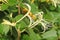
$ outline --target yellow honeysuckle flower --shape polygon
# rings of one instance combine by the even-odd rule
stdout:
[[[49,2],[51,0],[46,0],[46,2]]]
[[[34,0],[31,0],[31,3],[34,3]]]
[[[36,20],[36,16],[34,14],[32,17],[33,20]]]

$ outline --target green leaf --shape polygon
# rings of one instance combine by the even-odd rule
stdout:
[[[48,21],[52,21],[54,17],[52,16],[54,16],[52,12],[47,12],[49,13],[44,14],[44,19],[46,19]]]
[[[13,6],[17,4],[17,0],[8,0],[8,4],[9,6]]]
[[[14,6],[10,6],[9,9],[10,12],[17,12],[19,10]]]
[[[51,5],[49,7],[50,10],[55,10],[57,8],[55,6]]]
[[[11,31],[13,36],[16,38],[18,37],[17,29],[14,27],[12,27],[12,31]]]
[[[31,40],[40,40],[42,38],[40,36],[33,31],[33,29],[28,29],[29,31],[28,32]]]
[[[6,37],[2,37],[1,39],[0,37],[0,40],[10,40]]]
[[[50,12],[50,14],[52,17],[51,16],[52,20],[50,21],[54,22],[59,21],[56,19],[59,19],[60,15],[60,13],[58,12]]]
[[[58,40],[58,38],[56,37],[49,37],[51,38],[47,38],[47,40]]]
[[[17,23],[16,27],[19,28],[21,29],[19,30],[22,30],[30,25],[28,24],[30,23],[28,18],[27,17],[25,18],[18,23]],[[17,19],[18,19],[18,18],[17,17]]]
[[[22,30],[27,27],[28,27],[24,21],[20,21],[16,26],[16,28],[20,28],[20,30]]]
[[[51,29],[50,31],[45,32],[42,36],[43,38],[48,39],[50,40],[51,38],[51,40],[56,39],[57,39],[57,35],[55,30]]]
[[[26,34],[22,34],[21,40],[30,40],[29,36]]]
[[[41,2],[45,2],[47,0],[40,0]]]
[[[58,30],[58,35],[60,39],[60,30]]]
[[[30,4],[31,8],[31,12],[34,14],[36,14],[38,11],[38,7],[33,3],[34,4]]]
[[[48,11],[45,15],[44,13],[44,18],[48,21],[54,22],[55,21],[58,19],[59,19],[60,15],[59,17],[60,13],[56,12],[52,12]]]
[[[59,13],[60,11],[60,5],[58,5],[57,10]]]
[[[7,34],[9,30],[9,26],[7,25],[0,24],[0,33],[3,34]]]
[[[3,4],[2,3],[1,8],[2,11],[7,9],[8,7],[8,5],[7,4]]]
[[[27,24],[25,25],[29,25],[30,21],[27,17],[22,20]]]
[[[23,17],[23,15],[21,14],[19,15],[18,15],[13,19],[16,21],[17,21]]]

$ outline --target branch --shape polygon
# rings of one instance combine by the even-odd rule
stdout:
[[[18,14],[20,14],[20,5],[19,0],[17,0],[18,4]]]
[[[17,40],[21,40],[20,39],[21,34],[19,29],[17,29],[18,35]]]

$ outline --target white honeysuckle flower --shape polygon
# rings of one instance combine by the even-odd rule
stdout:
[[[50,0],[52,1],[52,5],[53,3],[56,8],[57,4],[58,0]]]
[[[8,0],[0,0],[0,2],[7,2],[8,4]]]
[[[27,13],[20,19],[15,23],[17,23],[24,19],[27,15],[28,16],[31,10],[31,6],[29,4],[25,3],[23,4],[26,5],[28,8],[29,9]]]
[[[60,4],[60,0],[57,0],[57,4]]]
[[[30,27],[31,26],[33,21],[32,22],[32,18],[28,15],[27,17],[29,18],[30,22],[29,26],[27,27]]]
[[[43,12],[41,12],[43,11],[39,12],[36,14],[34,15],[36,15],[38,19],[31,25],[31,29],[32,28],[39,24],[39,22],[40,24],[43,18]]]
[[[16,23],[11,23],[12,26],[16,26]]]
[[[3,24],[12,24],[7,20],[3,19],[2,25]]]
[[[1,1],[3,0],[0,0]]]
[[[2,25],[3,24],[10,25],[11,26],[15,26],[17,24],[15,23],[11,23],[10,21],[3,19]]]
[[[13,13],[11,13],[10,16],[12,18]]]

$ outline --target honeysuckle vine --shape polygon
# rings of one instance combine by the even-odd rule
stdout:
[[[12,23],[7,20],[3,19],[3,20],[2,24],[6,24],[9,25],[14,26],[19,22],[25,18],[27,15],[30,20],[31,20],[30,16],[29,15],[31,8],[27,3],[23,3],[29,8],[29,11],[20,19],[15,23]],[[11,12],[10,17],[12,17],[12,13]],[[31,23],[30,22],[30,24],[31,24]]]
[[[49,23],[43,19],[43,11],[39,12],[37,14],[34,15],[37,17],[37,20],[33,22],[33,20],[29,14],[31,10],[31,6],[28,4],[26,3],[23,4],[26,5],[28,7],[28,12],[24,16],[17,21],[16,22],[12,22],[12,23],[7,20],[5,20],[4,18],[2,24],[10,25],[10,26],[16,26],[16,24],[23,20],[25,17],[28,17],[29,20],[31,22],[29,23],[28,28],[33,28],[40,23],[43,27],[44,28],[44,31],[43,32],[45,32],[45,31],[47,27],[46,26]],[[13,13],[10,14],[10,17],[12,18]],[[24,32],[26,29],[23,29],[21,32]],[[44,23],[44,22],[46,22]],[[44,22],[43,22],[44,21]]]
[[[40,23],[43,27],[44,31],[41,33],[44,33],[48,27],[46,25],[50,23],[46,21],[43,19],[43,12],[37,12],[39,13],[34,15],[38,16],[38,18],[35,22],[34,21],[32,25],[29,25],[31,26],[27,28],[33,28]],[[27,29],[24,29],[20,32],[23,32]],[[44,24],[44,22],[45,22],[45,23]]]
[[[34,23],[33,21],[33,25],[32,23],[28,28],[33,28],[40,23],[42,18],[42,13],[44,12],[39,12],[39,13],[34,15],[38,16],[38,18]],[[20,32],[23,32],[27,29],[24,29]]]
[[[60,37],[60,29],[59,25],[60,27],[59,23],[60,24],[59,20],[60,22],[59,16],[60,18],[60,1],[58,0],[0,0],[0,35],[3,37],[0,37],[0,40],[44,40],[44,39],[49,40],[55,40],[56,38],[60,40],[59,35]],[[5,38],[6,36],[6,39]]]

